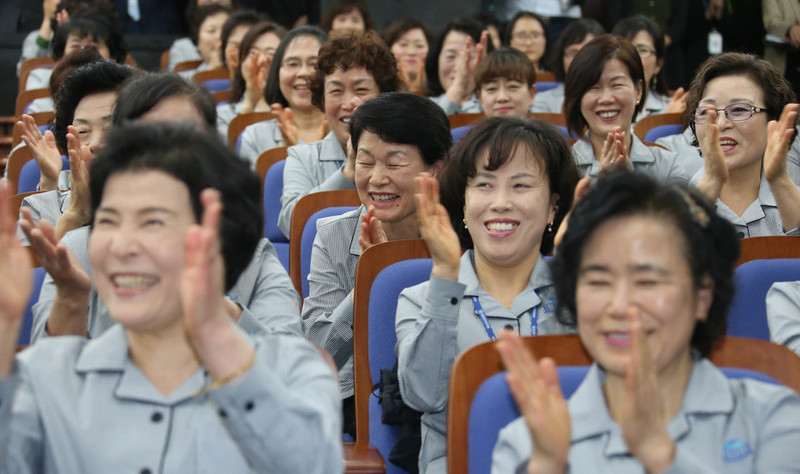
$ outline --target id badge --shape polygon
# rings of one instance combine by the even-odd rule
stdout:
[[[716,29],[712,29],[708,35],[708,54],[713,55],[721,54],[723,50],[723,40],[722,36]]]

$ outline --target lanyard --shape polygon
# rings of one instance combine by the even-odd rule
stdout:
[[[478,296],[472,296],[475,312],[480,318],[490,340],[494,341],[497,339],[479,300]],[[538,305],[533,308],[531,312],[531,335],[533,336],[538,335]]]

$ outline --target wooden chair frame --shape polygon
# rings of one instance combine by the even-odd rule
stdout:
[[[539,71],[541,72],[536,72],[536,82],[558,82],[555,77],[554,73],[549,71]]]
[[[228,143],[231,148],[235,149],[239,136],[244,130],[249,125],[274,118],[276,116],[271,112],[253,112],[249,113],[244,113],[237,116],[232,119],[228,127]]]
[[[449,121],[451,130],[460,127],[470,125],[474,123],[484,117],[484,113],[462,113],[458,114],[453,114],[448,116]]]
[[[759,259],[790,258],[800,258],[800,236],[766,236],[762,237],[753,237],[740,239],[741,253],[736,265],[737,266],[749,261]]]
[[[634,127],[634,133],[640,140],[644,141],[645,135],[653,128],[664,125],[682,125],[682,113],[665,113],[661,114],[649,115],[638,120]]]
[[[32,150],[26,145],[15,150],[10,154],[6,165],[7,169],[7,181],[11,192],[15,194],[17,193],[20,172],[25,163],[33,159]]]
[[[270,167],[276,163],[287,158],[288,150],[287,145],[266,150],[260,154],[256,162],[255,169],[262,183],[262,189],[266,175]]]
[[[457,357],[451,373],[448,418],[448,473],[459,474],[468,473],[468,426],[471,403],[481,383],[488,377],[505,369],[493,342],[487,342],[469,349]],[[800,357],[785,347],[765,341],[750,338],[722,337],[715,344],[709,359],[719,367],[730,367],[754,370],[765,374],[800,393]],[[592,360],[582,345],[578,335],[560,335],[556,336],[536,336],[522,338],[525,344],[538,358],[551,357],[559,366],[580,365],[590,365]]]
[[[312,193],[302,197],[298,200],[293,210],[290,232],[290,265],[289,274],[298,294],[302,296],[301,252],[302,233],[307,220],[316,212],[324,208],[346,206],[361,206],[357,191],[353,190],[337,190]]]
[[[35,100],[40,98],[49,97],[51,96],[49,88],[43,88],[37,89],[26,90],[18,94],[15,105],[15,118],[20,119],[25,110],[26,107]]]
[[[230,79],[230,71],[226,68],[218,68],[216,69],[200,71],[196,72],[192,77],[193,82],[199,85],[203,85],[203,83],[210,80],[223,79]]]
[[[565,115],[560,113],[528,113],[528,117],[533,118],[537,118],[541,120],[545,121],[553,125],[567,127],[566,119]]]
[[[189,61],[184,61],[176,64],[174,71],[176,73],[189,70],[196,69],[202,64],[203,60],[191,60]]]
[[[28,59],[22,62],[20,66],[18,85],[18,94],[26,90],[25,85],[26,87],[27,80],[32,70],[40,68],[45,68],[54,66],[56,61],[53,57],[47,56],[42,56]]]

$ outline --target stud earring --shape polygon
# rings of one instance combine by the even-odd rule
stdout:
[[[466,219],[464,218],[462,218],[463,226],[464,224],[464,229],[468,229],[467,222],[466,224]]]
[[[546,228],[546,232],[551,233],[553,232],[553,222],[549,223],[548,223]]]

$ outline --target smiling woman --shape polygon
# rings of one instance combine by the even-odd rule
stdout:
[[[355,151],[355,183],[363,205],[359,209],[338,216],[320,220],[312,252],[309,275],[309,294],[302,307],[302,317],[306,337],[330,352],[340,370],[340,389],[345,406],[345,431],[354,434],[352,335],[353,313],[352,293],[359,256],[366,248],[384,241],[419,237],[419,232],[414,195],[414,179],[422,172],[437,173],[452,142],[447,116],[429,99],[411,93],[388,93],[369,100],[355,111],[351,124],[353,147]]]
[[[6,441],[0,451],[0,464],[5,472],[107,472],[111,471],[204,470],[240,472],[335,472],[342,469],[339,406],[335,377],[316,349],[301,338],[261,327],[248,337],[235,326],[246,311],[225,296],[250,261],[261,234],[258,180],[246,164],[214,136],[184,124],[127,124],[110,133],[109,145],[93,164],[90,188],[93,223],[89,253],[97,291],[118,324],[96,338],[51,338],[38,342],[14,361],[14,341],[23,317],[17,300],[26,301],[31,288],[20,285],[18,298],[0,297],[0,389],[4,401],[0,419],[0,436]],[[13,240],[13,220],[5,209],[0,212],[0,273],[5,281],[31,271],[25,252]],[[7,191],[3,187],[0,196],[5,203]]]
[[[573,145],[573,153],[579,169],[583,175],[595,177],[601,170],[615,166],[631,168],[662,181],[685,185],[689,180],[677,159],[677,155],[659,147],[648,147],[631,132],[631,125],[642,108],[645,94],[643,66],[637,51],[627,40],[611,35],[601,35],[589,42],[578,51],[566,75],[564,108],[569,132],[582,137]]]
[[[396,320],[398,372],[403,400],[411,407],[422,412],[422,443],[419,461],[420,472],[446,473],[446,419],[450,369],[457,355],[473,345],[492,339],[505,327],[525,335],[566,333],[572,329],[557,320],[554,312],[555,296],[548,265],[540,254],[551,251],[555,231],[571,205],[578,174],[565,141],[555,129],[541,121],[494,117],[480,122],[460,140],[449,155],[440,175],[441,203],[437,181],[429,175],[418,179],[417,208],[421,233],[431,253],[433,264],[430,281],[403,291],[399,299]],[[469,249],[462,256],[461,248]]]
[[[750,379],[727,379],[707,358],[715,340],[724,334],[728,309],[733,297],[733,269],[740,249],[732,226],[717,215],[700,194],[662,185],[640,174],[618,169],[597,181],[596,186],[576,206],[552,266],[562,321],[577,324],[581,342],[595,363],[568,402],[563,399],[553,361],[535,361],[515,335],[504,334],[498,348],[509,372],[508,381],[523,416],[501,432],[493,457],[492,473],[526,472],[563,472],[567,465],[574,472],[792,472],[800,462],[800,455],[793,447],[800,443],[800,397],[790,389]]]

